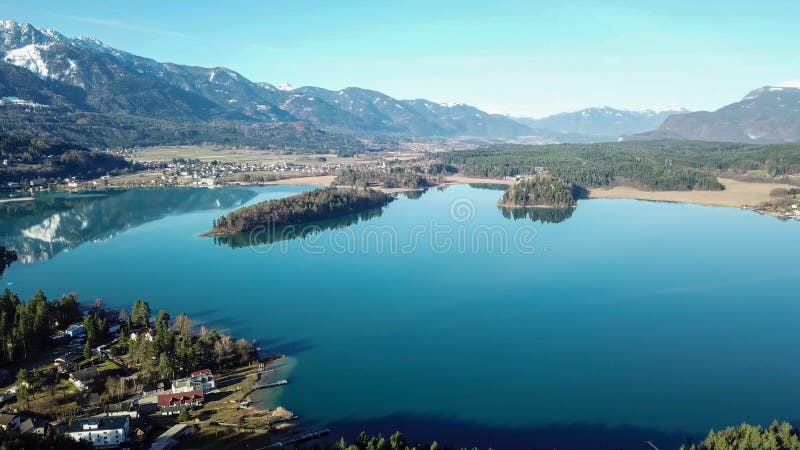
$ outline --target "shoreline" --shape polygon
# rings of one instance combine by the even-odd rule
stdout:
[[[35,197],[17,197],[13,198],[6,198],[0,199],[0,204],[5,203],[13,203],[20,202],[31,201],[35,200]]]
[[[713,191],[692,190],[688,191],[649,191],[626,186],[617,186],[609,188],[596,188],[589,191],[588,199],[628,199],[658,201],[695,204],[699,205],[744,208],[750,209],[774,198],[769,194],[773,189],[778,188],[792,189],[797,186],[780,183],[752,182],[745,182],[723,178],[718,178],[719,182],[724,186],[725,190]]]
[[[774,199],[769,192],[776,188],[790,189],[798,187],[789,184],[765,182],[750,182],[718,177],[718,180],[726,189],[718,191],[689,190],[685,191],[652,191],[626,186],[619,186],[590,189],[586,199],[626,199],[693,204],[707,206],[729,207],[752,210],[760,213],[769,214],[771,212],[758,209],[760,204]],[[166,187],[187,188],[223,188],[229,186],[248,187],[284,185],[293,186],[307,185],[312,186],[330,186],[335,177],[331,175],[321,175],[319,176],[291,177],[267,182],[227,182],[214,186],[194,186],[190,185],[174,186],[106,186],[87,189],[81,188],[70,190],[74,192],[87,192],[96,190],[137,189],[146,189]],[[428,188],[445,187],[467,184],[488,184],[509,186],[514,184],[516,180],[511,180],[454,175],[445,177],[445,181]],[[422,189],[372,187],[378,191],[391,194],[418,191]],[[14,198],[0,199],[0,204],[35,200],[35,197]],[[533,207],[554,208],[559,206],[534,205],[524,207]],[[523,206],[497,204],[509,208],[522,208]]]

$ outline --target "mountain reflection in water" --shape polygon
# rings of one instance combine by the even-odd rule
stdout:
[[[141,189],[122,191],[109,191],[87,194],[44,193],[34,201],[0,204],[0,244],[16,251],[19,263],[30,263],[51,258],[60,252],[73,249],[85,242],[106,240],[123,231],[169,215],[209,209],[231,208],[244,203],[258,195],[252,190],[237,188],[212,189],[202,188],[189,188],[183,189],[167,188],[163,189]]]

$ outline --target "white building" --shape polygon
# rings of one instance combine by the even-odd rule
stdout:
[[[93,418],[88,418],[74,419],[67,433],[68,436],[77,441],[82,441],[90,443],[96,448],[111,448],[118,447],[127,440],[130,429],[130,418],[127,416],[109,416],[111,417]]]
[[[176,393],[187,392],[195,390],[202,390],[204,394],[212,392],[216,392],[217,389],[213,375],[209,369],[205,369],[191,373],[189,377],[175,380],[172,383],[171,392]]]

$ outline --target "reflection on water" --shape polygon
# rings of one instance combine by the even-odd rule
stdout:
[[[208,209],[229,208],[242,204],[256,196],[256,191],[238,188],[215,189],[192,188],[188,189],[150,189],[106,192],[89,194],[71,194],[57,193],[43,194],[34,201],[0,204],[0,244],[16,251],[19,262],[28,263],[49,259],[60,252],[72,249],[87,241],[104,241],[125,230],[168,215]]]
[[[416,200],[421,198],[428,190],[429,189],[418,189],[420,190],[403,191],[399,194],[411,200]]]
[[[502,191],[506,191],[510,186],[505,184],[491,183],[469,183],[469,186],[473,188],[487,190]]]
[[[532,208],[515,208],[497,207],[505,218],[515,220],[528,219],[542,223],[560,223],[565,221],[571,217],[575,208],[544,208],[540,207]]]
[[[349,227],[362,221],[366,221],[382,216],[383,208],[376,208],[358,213],[348,215],[333,219],[295,226],[288,226],[276,228],[264,227],[252,231],[223,236],[214,237],[214,242],[220,245],[227,245],[234,248],[269,245],[277,242],[309,237],[328,230],[334,230]]]

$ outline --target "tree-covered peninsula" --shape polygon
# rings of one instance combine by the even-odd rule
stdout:
[[[225,235],[248,231],[261,227],[282,227],[338,218],[347,215],[385,206],[395,198],[391,195],[367,189],[342,189],[330,187],[315,190],[280,199],[266,201],[234,211],[214,221],[212,230],[202,234],[208,236]]]
[[[579,189],[573,184],[545,174],[541,174],[530,178],[522,180],[508,188],[498,202],[498,206],[510,208],[519,207],[537,207],[560,208],[568,208],[576,206],[576,199]]]

